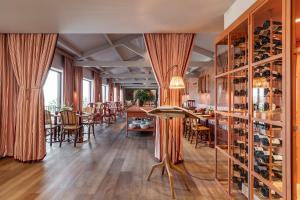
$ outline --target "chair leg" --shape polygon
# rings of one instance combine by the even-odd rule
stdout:
[[[50,145],[52,148],[52,140],[53,134],[53,130],[51,128],[50,133]]]
[[[76,143],[78,138],[79,132],[77,128],[75,135],[74,146],[75,147],[76,147]]]
[[[190,142],[192,145],[193,139],[193,137],[195,133],[195,131],[192,131],[191,133],[191,137]]]
[[[94,130],[95,124],[92,124],[92,130],[94,138],[96,138],[95,135],[95,131]]]
[[[60,147],[61,147],[63,140],[64,135],[64,133],[65,135],[64,130],[62,130],[61,134]]]
[[[92,125],[88,124],[88,140],[90,140],[90,126]]]

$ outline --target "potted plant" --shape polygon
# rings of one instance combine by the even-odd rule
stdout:
[[[136,92],[135,97],[135,98],[137,101],[138,106],[142,107],[144,103],[144,102],[148,101],[152,101],[154,98],[153,94],[151,94],[151,92],[147,90],[141,89],[140,89]]]

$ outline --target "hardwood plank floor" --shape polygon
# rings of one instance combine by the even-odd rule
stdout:
[[[108,127],[100,126],[96,127],[96,138],[91,137],[91,142],[86,142],[74,148],[72,143],[64,143],[60,149],[58,143],[53,144],[52,148],[47,147],[47,155],[43,162],[28,164],[21,163],[9,158],[0,159],[0,199],[6,200],[15,199],[39,199],[43,200],[54,199],[81,199],[103,199],[107,200],[114,199],[139,199],[148,200],[171,199],[168,180],[166,175],[162,177],[159,171],[154,172],[149,183],[146,178],[153,163],[155,163],[154,156],[154,137],[148,133],[130,133],[129,139],[125,137],[125,123],[123,119],[119,119],[117,123]],[[196,149],[184,139],[184,154],[185,162],[179,166],[188,170],[188,183],[191,189],[190,193],[185,188],[179,176],[175,176],[175,190],[177,199],[201,199],[206,200],[215,199],[220,200],[225,199],[225,195],[216,185],[214,181],[214,149],[202,146]]]

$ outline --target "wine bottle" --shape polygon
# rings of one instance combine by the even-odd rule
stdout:
[[[278,138],[272,138],[271,143],[272,141],[272,146],[282,146],[282,140]],[[261,139],[261,143],[265,146],[270,146],[270,138],[266,136],[263,137],[259,139]]]

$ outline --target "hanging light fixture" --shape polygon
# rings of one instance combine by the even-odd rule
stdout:
[[[182,77],[180,76],[172,76],[169,87],[171,89],[184,89],[185,87],[185,85]]]
[[[171,80],[169,85],[169,89],[184,89],[185,87],[184,81],[182,76],[174,75],[171,78]],[[178,67],[178,65],[173,65],[173,66],[169,68],[166,74],[167,77],[167,75],[170,71],[176,67],[177,69]]]

